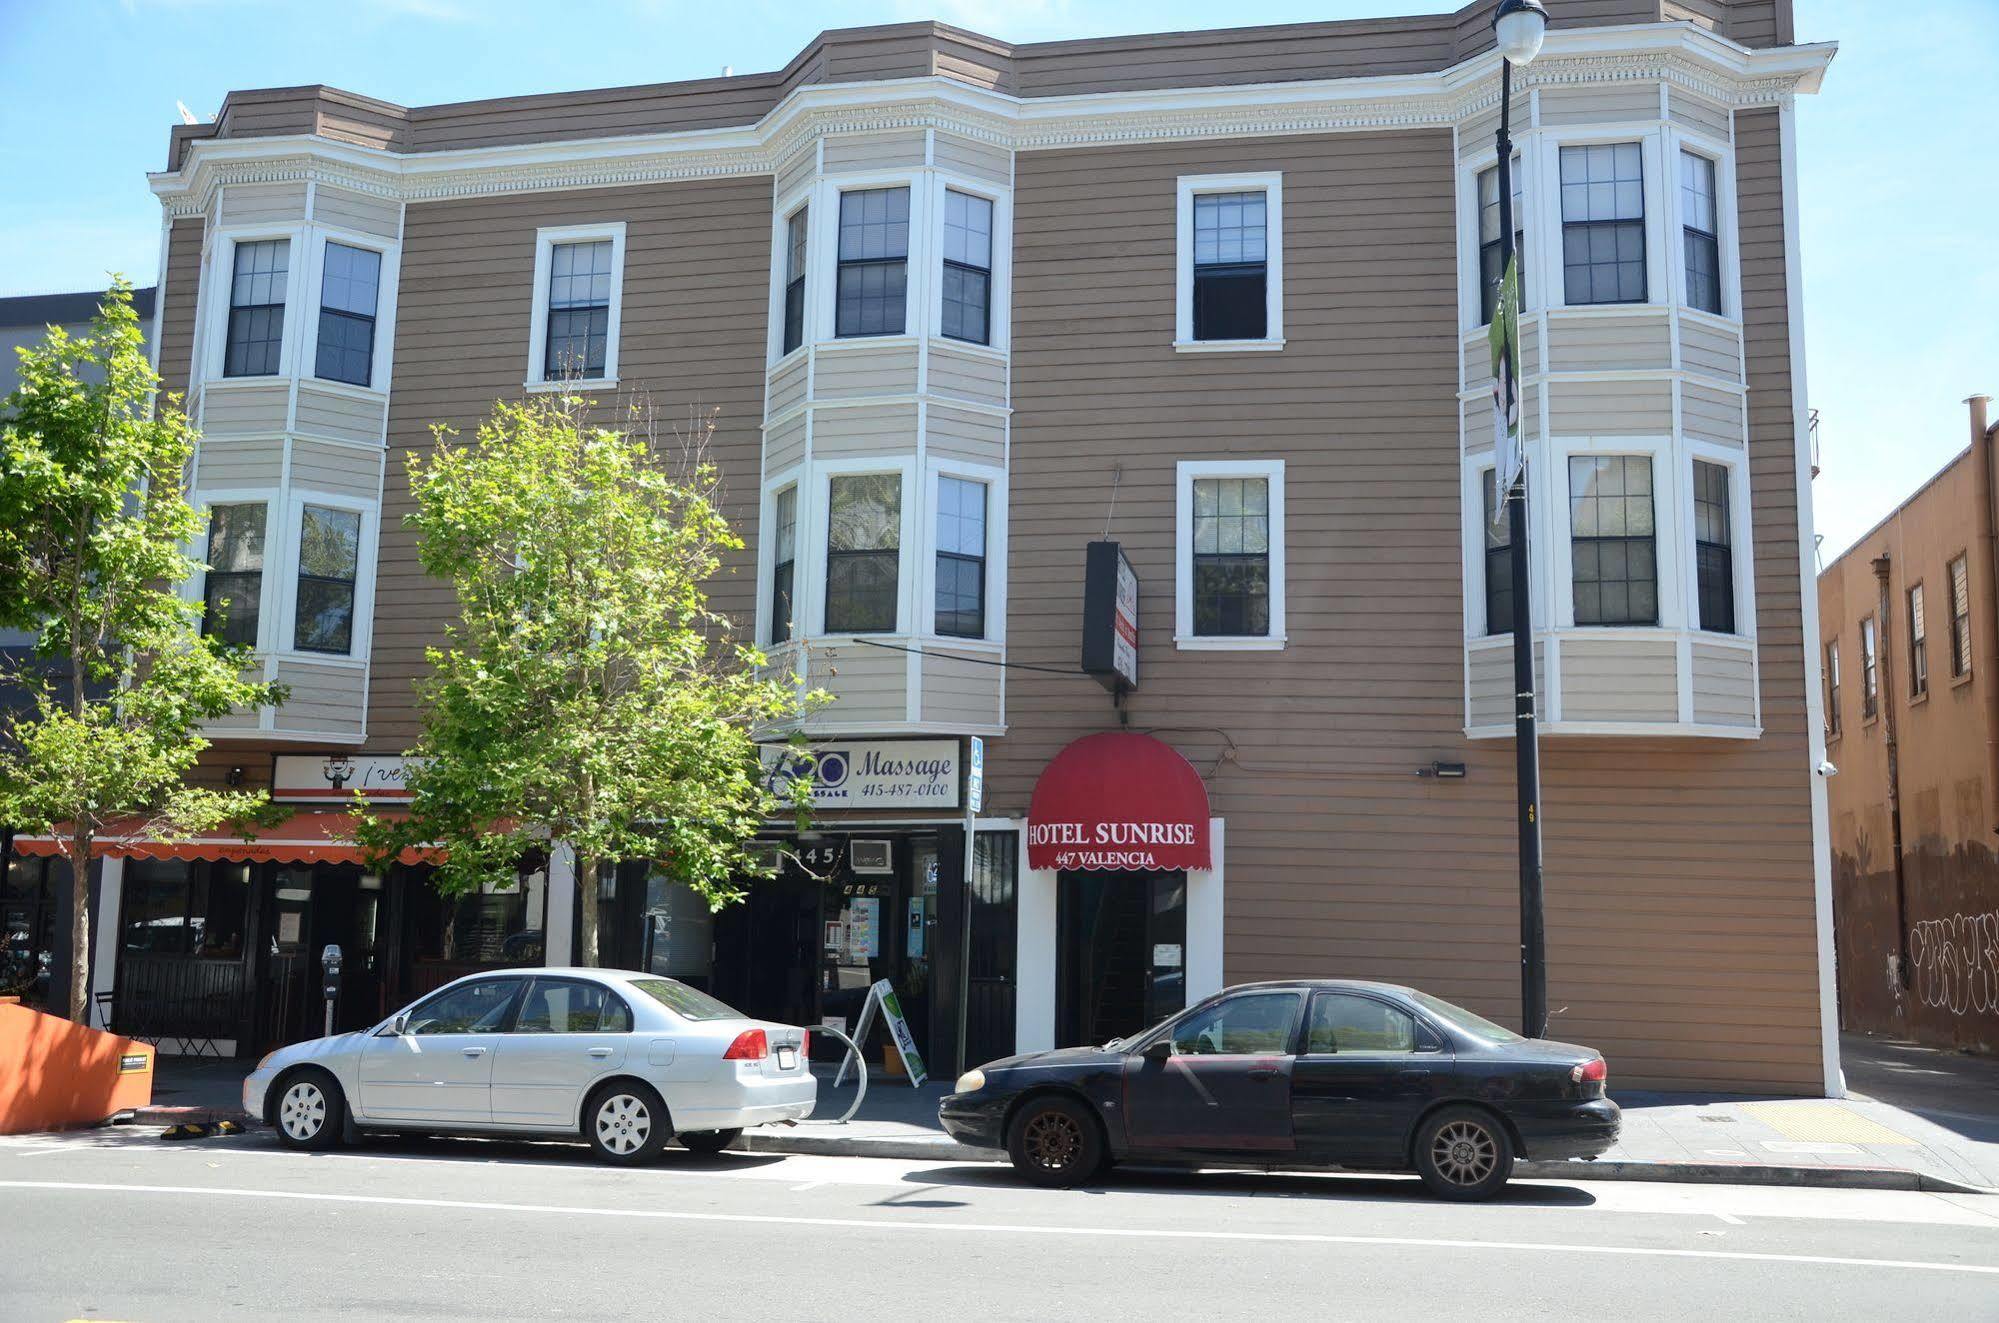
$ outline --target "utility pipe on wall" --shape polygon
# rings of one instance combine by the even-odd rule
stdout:
[[[1968,399],[1974,479],[1978,494],[1975,522],[1978,544],[1976,567],[1986,589],[1981,610],[1976,611],[1978,637],[1973,658],[1973,669],[1987,668],[1985,674],[1975,677],[1983,701],[1986,749],[1985,786],[1989,830],[1999,834],[1999,674],[1990,669],[1999,663],[1999,538],[1995,538],[1995,501],[1999,501],[1999,493],[1994,490],[1994,428],[1988,425],[1989,396],[1976,395]]]
[[[1885,553],[1873,559],[1872,566],[1877,582],[1876,641],[1876,697],[1885,740],[1887,800],[1890,820],[1897,942],[1894,976],[1905,990],[1910,984],[1910,956],[1902,823],[1899,789],[1898,741],[1895,708],[1898,696],[1894,684],[1892,661],[1894,655],[1890,582],[1891,560]]]

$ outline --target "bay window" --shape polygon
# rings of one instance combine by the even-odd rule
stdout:
[[[1641,146],[1635,142],[1561,147],[1559,155],[1565,303],[1573,305],[1643,302],[1648,298],[1644,189]]]
[[[1501,262],[1502,243],[1498,168],[1494,166],[1479,172],[1476,182],[1479,222],[1480,324],[1490,323],[1498,305],[1498,292],[1503,273]],[[1514,233],[1513,244],[1523,304],[1527,269],[1523,199],[1521,189],[1523,168],[1517,155],[1512,162],[1511,213]]]
[[[787,354],[800,347],[804,341],[805,285],[808,248],[808,207],[800,207],[786,220],[785,275],[781,353]]]
[[[352,652],[357,578],[359,568],[362,516],[355,510],[305,504],[301,512],[293,647],[298,650],[346,656]]]
[[[990,200],[947,188],[945,195],[942,280],[942,334],[946,337],[983,345],[990,343],[991,279],[994,207]]]
[[[275,375],[281,371],[281,352],[287,293],[290,240],[281,238],[239,242],[234,249],[223,371],[226,377]]]
[[[258,640],[268,506],[262,502],[216,505],[211,508],[207,555],[208,567],[204,582],[204,610],[201,632],[232,645],[256,646]]]
[[[1686,287],[1685,300],[1689,307],[1717,315],[1722,312],[1718,207],[1715,160],[1684,149],[1681,154],[1681,206]]]
[[[1736,632],[1735,586],[1730,509],[1730,471],[1722,464],[1696,460],[1692,465],[1698,616],[1697,623],[1702,630],[1731,634]]]
[[[907,186],[850,191],[840,195],[835,328],[836,337],[899,335],[905,330],[910,191]]]
[[[797,486],[792,486],[778,493],[773,507],[773,562],[769,642],[774,645],[788,642],[793,634],[797,525]]]
[[[371,384],[382,255],[378,252],[332,241],[325,243],[314,376],[366,388]]]
[[[1574,621],[1580,626],[1658,625],[1659,600],[1651,457],[1647,455],[1573,455],[1569,461],[1573,601]]]
[[[901,479],[897,473],[839,474],[829,478],[825,619],[826,633],[892,632],[896,629],[901,539]]]
[[[940,474],[937,487],[935,590],[935,632],[941,635],[975,639],[985,637],[987,485],[981,482]]]

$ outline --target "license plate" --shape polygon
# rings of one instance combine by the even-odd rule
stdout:
[[[780,1070],[787,1070],[794,1069],[798,1062],[798,1053],[795,1047],[787,1045],[780,1045],[777,1050],[777,1060]]]

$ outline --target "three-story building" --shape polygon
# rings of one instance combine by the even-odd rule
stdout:
[[[194,495],[212,514],[206,590],[291,701],[221,727],[207,773],[305,804],[364,780],[392,787],[420,719],[412,686],[452,598],[415,566],[403,454],[525,392],[645,393],[662,419],[713,414],[732,518],[749,543],[713,596],[777,665],[836,698],[813,718],[822,813],[743,905],[711,917],[667,876],[638,863],[578,890],[558,848],[510,890],[447,905],[425,887],[420,858],[377,877],[343,851],[338,814],[304,811],[265,841],[124,848],[102,884],[99,985],[236,1008],[200,1038],[244,1043],[281,1033],[320,943],[370,953],[354,1019],[478,962],[569,959],[577,903],[604,904],[611,957],[683,976],[765,1015],[851,1018],[874,979],[897,985],[932,1063],[1121,1035],[1231,981],[1329,973],[1409,982],[1509,1021],[1519,1012],[1507,546],[1490,531],[1492,442],[1485,342],[1495,267],[1498,62],[1486,2],[1447,15],[1016,45],[929,22],[825,33],[777,73],[418,108],[316,86],[231,94],[215,124],[175,128],[166,170],[157,366],[202,428]],[[1794,43],[1788,0],[1567,0],[1512,105],[1542,732],[1552,1033],[1603,1047],[1630,1083],[1798,1093],[1837,1091],[1810,526],[1792,98],[1816,90],[1832,48]]]

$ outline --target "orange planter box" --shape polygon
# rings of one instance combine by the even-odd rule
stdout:
[[[156,1052],[152,1045],[79,1025],[20,1005],[17,998],[0,999],[0,1135],[56,1129],[99,1122],[118,1112],[151,1104]]]

